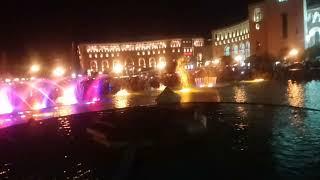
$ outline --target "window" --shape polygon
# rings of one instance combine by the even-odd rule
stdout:
[[[288,37],[288,14],[284,13],[280,16],[282,16],[282,35],[283,39],[287,39]]]
[[[245,45],[246,44],[242,43],[240,45],[240,52],[239,50],[240,55],[245,56]]]
[[[106,71],[109,67],[109,63],[108,60],[104,60],[103,62],[102,60],[102,71]]]
[[[98,70],[97,61],[90,61],[90,68],[93,72],[97,72]]]
[[[150,58],[149,61],[149,67],[152,67],[150,68],[155,67],[156,67],[156,59],[154,58]]]
[[[233,55],[234,57],[238,55],[238,48],[239,50],[238,45],[234,45],[233,50]]]
[[[145,68],[146,68],[146,63],[144,58],[140,58],[139,60],[139,64],[140,68],[141,66]]]
[[[249,57],[250,55],[250,43],[248,40],[245,45],[246,46],[245,49],[245,57]]]
[[[318,46],[320,45],[320,32],[316,32],[315,35],[315,45]]]
[[[230,56],[230,47],[228,46],[225,47],[225,51],[224,55],[226,56]]]
[[[261,22],[263,18],[262,12],[260,8],[255,8],[254,11],[254,17],[253,18],[254,22],[257,22],[255,23],[260,22]]]
[[[257,29],[255,30],[260,30],[260,24],[258,22],[255,27]]]

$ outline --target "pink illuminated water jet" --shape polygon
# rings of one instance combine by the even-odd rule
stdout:
[[[5,114],[13,112],[13,108],[11,103],[9,99],[8,92],[9,91],[5,88],[1,89],[0,90],[0,114]]]

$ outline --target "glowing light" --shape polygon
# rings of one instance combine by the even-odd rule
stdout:
[[[195,78],[195,82],[197,87],[204,88],[208,87],[209,88],[213,87],[216,83],[217,77],[203,77],[199,78]]]
[[[46,108],[46,105],[42,103],[37,102],[33,104],[32,109],[34,110],[38,110]]]
[[[126,89],[122,89],[116,93],[115,96],[115,107],[118,108],[123,108],[128,106],[128,99],[129,93]]]
[[[257,79],[245,81],[241,81],[241,82],[250,83],[257,83],[266,81],[262,78],[257,78]]]
[[[161,70],[165,69],[166,65],[166,62],[162,61],[158,63],[157,67],[160,71]]]
[[[56,77],[62,77],[65,73],[65,69],[61,67],[58,67],[53,70],[53,75]]]
[[[0,92],[0,114],[5,114],[13,112],[13,107],[10,102],[9,99],[8,94],[6,89],[1,89]]]
[[[279,65],[280,63],[278,60],[276,63],[275,61],[275,65]]]
[[[243,59],[243,56],[241,55],[237,55],[235,58],[236,61],[240,63]]]
[[[206,61],[205,64],[205,66],[209,66],[210,65],[210,61]]]
[[[11,81],[11,79],[5,79],[6,84],[7,83],[10,83]]]
[[[191,88],[184,88],[179,91],[182,93],[190,93],[191,92]]]
[[[74,79],[78,76],[74,73],[72,73],[71,77]]]
[[[129,93],[126,89],[122,89],[116,93],[115,96],[128,96],[129,94]]]
[[[123,66],[120,64],[115,64],[114,69],[113,67],[113,72],[117,74],[118,74],[122,73],[123,69]]]
[[[161,86],[157,89],[160,91],[162,91],[167,87],[162,84],[159,85]]]
[[[213,62],[214,65],[216,65],[220,64],[220,59],[215,59]]]
[[[71,105],[76,104],[78,103],[76,97],[75,91],[75,87],[73,86],[71,86],[63,90],[63,96],[58,98],[57,99],[57,103],[59,103],[63,105]]]
[[[294,57],[298,55],[299,51],[296,49],[292,49],[291,51],[290,49],[289,55],[290,57]]]
[[[36,73],[40,71],[40,66],[35,64],[36,65],[32,65],[30,69],[30,70],[32,73]]]

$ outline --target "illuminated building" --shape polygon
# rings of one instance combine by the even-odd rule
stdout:
[[[234,58],[240,55],[244,58],[246,58],[252,55],[269,55],[278,58],[284,58],[293,50],[299,53],[305,49],[320,43],[320,6],[307,7],[307,3],[306,0],[263,0],[263,1],[249,5],[248,10],[248,18],[245,20],[234,25],[212,31],[212,37],[213,41],[212,45],[213,53],[213,57],[216,58],[223,56],[231,56]]]
[[[213,39],[213,51],[214,57],[228,56],[232,56],[234,58],[240,55],[245,58],[250,56],[250,42],[249,37],[250,39],[249,21],[247,20],[238,24],[227,27],[222,29],[214,30],[212,39]]]
[[[307,47],[311,47],[315,45],[320,45],[320,7],[319,5],[317,6],[313,6],[308,9],[307,13],[306,28],[307,28],[306,35],[306,45]]]
[[[202,61],[204,43],[205,43],[203,38],[186,38],[184,39],[170,39],[138,42],[116,43],[86,44],[79,44],[78,48],[78,52],[81,68],[85,71],[111,73],[126,75],[134,75],[146,70],[157,70],[160,66],[162,70],[165,65],[169,65],[182,57],[184,57],[190,60],[198,61]]]

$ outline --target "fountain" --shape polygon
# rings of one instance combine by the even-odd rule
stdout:
[[[181,58],[179,60],[178,58],[177,64],[176,71],[179,75],[180,76],[181,84],[182,89],[186,89],[190,88],[189,74],[188,73],[186,69],[185,68],[186,64],[185,59]]]
[[[9,99],[8,93],[8,89],[7,88],[4,88],[0,89],[0,114],[4,114],[11,113],[13,110],[13,108],[11,103]]]

